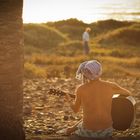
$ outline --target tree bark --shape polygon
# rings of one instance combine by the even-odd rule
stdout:
[[[0,139],[3,140],[23,140],[25,139],[24,135],[23,126],[22,115],[23,97],[23,93],[22,89],[23,81],[23,31],[22,14],[23,0],[0,0]]]

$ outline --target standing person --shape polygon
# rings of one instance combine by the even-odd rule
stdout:
[[[89,33],[91,30],[91,28],[87,27],[85,30],[85,31],[82,36],[83,44],[84,54],[87,54],[85,55],[89,54],[90,50],[89,45]]]
[[[82,137],[99,138],[109,137],[112,136],[113,129],[112,126],[112,118],[111,113],[112,101],[112,97],[114,93],[119,93],[123,95],[130,95],[131,93],[126,89],[121,87],[117,84],[115,83],[102,80],[100,77],[102,74],[102,67],[101,65],[98,61],[94,60],[90,60],[92,61],[87,61],[82,63],[79,67],[76,75],[78,79],[83,80],[83,84],[78,87],[76,91],[76,98],[74,103],[72,103],[68,94],[67,94],[66,98],[69,103],[72,110],[73,110],[76,114],[79,110],[81,106],[83,111],[83,116],[82,120],[73,126],[67,129],[66,133],[69,135],[69,134],[73,133],[77,135]]]

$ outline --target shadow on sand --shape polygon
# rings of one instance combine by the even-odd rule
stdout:
[[[69,137],[49,137],[44,140],[140,140],[140,137],[116,137],[102,138],[89,138],[81,137],[74,135],[73,135]]]
[[[85,138],[74,135],[68,138],[65,139],[68,140],[140,140],[140,137],[116,137],[102,138]]]

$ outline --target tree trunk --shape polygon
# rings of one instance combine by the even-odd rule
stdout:
[[[25,139],[24,135],[22,117],[23,94],[22,90],[23,70],[23,31],[22,14],[23,0],[0,0],[0,139],[3,140],[23,140]]]

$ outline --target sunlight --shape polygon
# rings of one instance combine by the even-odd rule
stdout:
[[[124,1],[118,0],[117,1],[111,0],[66,0],[39,0],[24,0],[23,13],[23,22],[25,23],[34,22],[38,23],[51,21],[55,21],[67,19],[72,18],[76,18],[85,22],[89,23],[100,20],[113,18],[111,19],[126,20],[140,20],[140,1],[138,0],[133,1],[127,0],[122,0]],[[136,16],[135,12],[136,13],[138,14]]]

